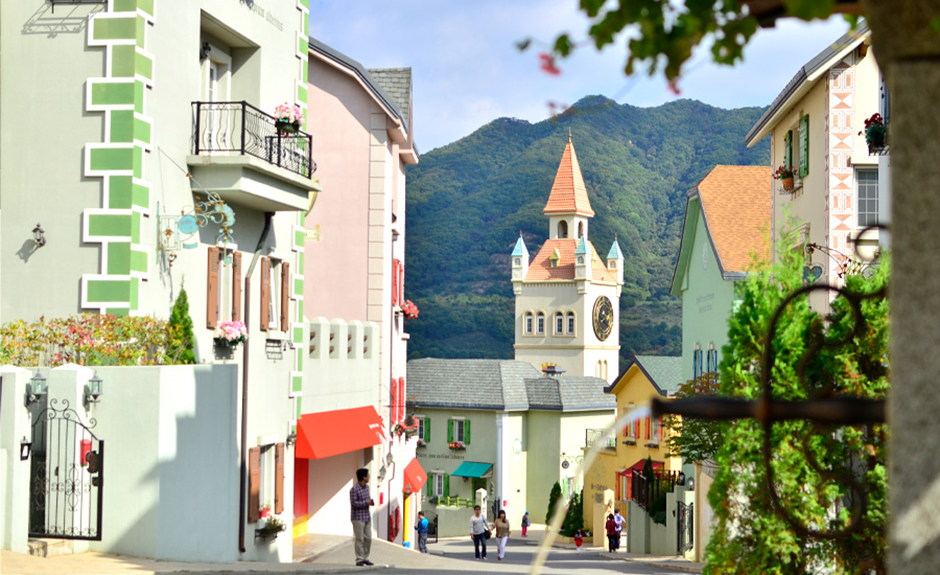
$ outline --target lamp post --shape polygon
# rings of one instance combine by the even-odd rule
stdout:
[[[36,403],[46,396],[47,392],[47,385],[46,378],[42,376],[38,368],[36,374],[30,379],[27,390],[26,405],[27,407],[34,403]]]
[[[34,240],[38,247],[42,247],[46,244],[46,240],[44,236],[45,231],[38,222],[36,226],[32,231]]]

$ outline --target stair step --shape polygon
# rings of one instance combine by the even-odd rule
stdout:
[[[29,539],[28,542],[29,555],[41,557],[49,557],[63,555],[73,554],[74,550],[73,541],[69,540],[55,539]]]

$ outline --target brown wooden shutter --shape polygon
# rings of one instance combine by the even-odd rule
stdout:
[[[280,306],[280,316],[281,331],[285,332],[289,332],[289,310],[290,294],[292,286],[290,271],[290,264],[284,261],[281,265],[281,283]]]
[[[248,453],[249,457],[249,483],[248,506],[248,522],[255,522],[259,520],[260,516],[260,479],[261,447],[255,447],[249,449]]]
[[[214,329],[218,327],[219,319],[219,274],[218,265],[220,252],[219,248],[212,247],[208,248],[207,300],[206,304],[207,314],[207,328]]]
[[[271,293],[270,276],[271,260],[265,257],[261,259],[261,287],[260,298],[261,302],[260,317],[260,329],[267,332],[270,322],[270,303]]]
[[[284,510],[284,495],[285,463],[286,447],[284,443],[277,443],[275,453],[275,466],[276,470],[275,483],[275,491],[274,514],[281,514]]]
[[[242,256],[240,252],[233,253],[232,270],[232,320],[237,321],[242,320],[242,297],[241,264]]]

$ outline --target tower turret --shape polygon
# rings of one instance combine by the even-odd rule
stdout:
[[[530,256],[525,245],[521,231],[520,236],[517,241],[511,255],[512,263],[512,274],[513,290],[515,295],[520,295],[522,292],[522,282],[525,278],[528,271],[530,260]]]
[[[592,278],[592,251],[588,244],[586,237],[582,236],[578,243],[575,253],[575,280],[586,280],[590,281]]]
[[[623,267],[624,257],[620,247],[616,236],[607,257],[607,269],[615,272],[618,285],[622,286],[624,282],[624,274]]]

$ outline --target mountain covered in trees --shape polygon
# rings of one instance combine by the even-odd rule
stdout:
[[[406,296],[418,305],[420,317],[407,320],[410,358],[512,358],[514,338],[510,254],[521,232],[533,257],[549,234],[548,217],[542,214],[570,131],[595,216],[591,222],[590,238],[603,258],[616,235],[625,255],[625,282],[621,299],[621,367],[634,354],[681,354],[681,303],[668,294],[678,249],[687,193],[717,164],[769,165],[769,144],[765,141],[748,150],[743,138],[763,110],[759,108],[722,109],[691,100],[677,100],[651,109],[619,104],[602,96],[586,96],[561,115],[538,123],[508,118],[497,119],[464,138],[423,155],[418,165],[408,167]]]

